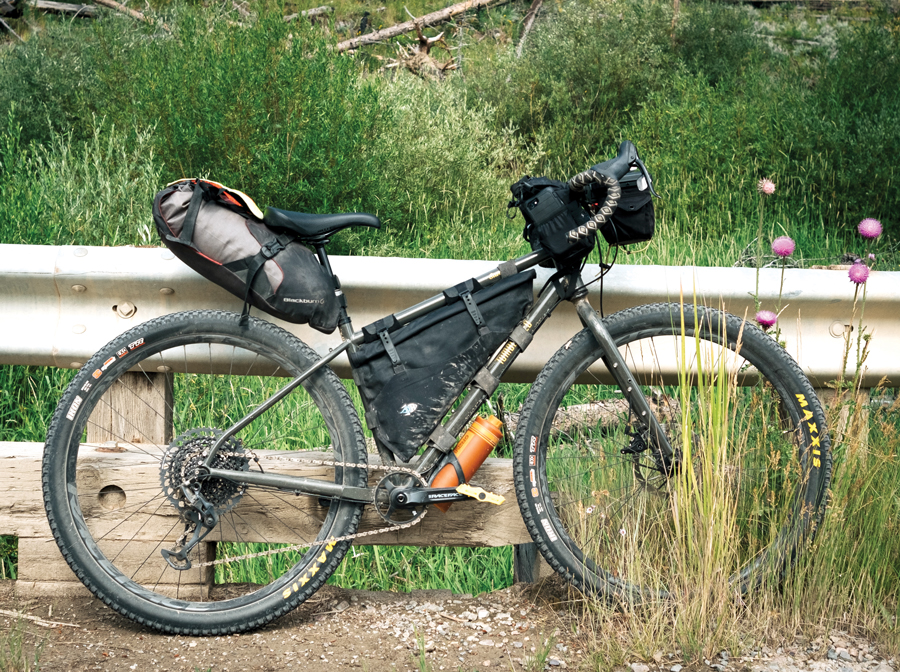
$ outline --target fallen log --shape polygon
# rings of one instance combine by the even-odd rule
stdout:
[[[364,45],[376,43],[415,30],[417,25],[421,28],[441,23],[467,11],[479,9],[495,4],[503,4],[503,0],[467,0],[441,10],[423,16],[415,20],[406,21],[375,32],[363,35],[338,43],[335,48],[338,53],[358,48]]]
[[[532,4],[525,16],[523,24],[523,31],[518,45],[516,51],[517,58],[521,58],[525,42],[529,33],[540,10],[543,0],[533,0]]]
[[[335,10],[330,6],[322,6],[284,16],[284,21],[287,22],[291,21],[299,16],[311,19],[320,16],[331,13]]]
[[[96,8],[90,5],[57,2],[50,0],[28,0],[27,4],[34,8],[45,12],[67,14],[89,18],[94,18],[97,14]]]
[[[24,43],[24,40],[4,21],[0,18],[0,24],[4,28],[15,37],[15,38]]]

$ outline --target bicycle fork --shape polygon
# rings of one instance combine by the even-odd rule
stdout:
[[[604,352],[602,359],[624,395],[633,411],[641,428],[647,432],[649,447],[660,454],[664,464],[671,465],[674,452],[662,427],[653,412],[647,399],[644,395],[607,329],[588,301],[585,294],[571,299],[582,322],[591,332]]]

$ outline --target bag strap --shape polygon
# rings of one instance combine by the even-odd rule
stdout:
[[[474,322],[479,334],[483,336],[487,334],[489,330],[482,314],[472,296],[471,292],[467,291],[460,294],[460,297]]]
[[[239,323],[242,326],[246,324],[249,316],[250,302],[249,302],[252,285],[257,275],[267,261],[275,256],[286,247],[277,239],[268,242],[262,246],[260,250],[253,258],[248,266],[248,270],[244,303]]]
[[[183,223],[181,234],[177,237],[167,234],[166,239],[192,248],[197,249],[193,242],[193,234],[199,212],[204,196],[204,192],[196,183],[195,185]]]
[[[387,330],[386,329],[379,332],[378,335],[391,361],[394,373],[397,374],[405,370],[401,360]]]
[[[448,305],[454,303],[459,300],[462,300],[466,308],[481,336],[484,336],[489,330],[485,320],[472,295],[472,291],[477,291],[483,287],[474,279],[470,279],[451,288],[443,292],[446,301]]]

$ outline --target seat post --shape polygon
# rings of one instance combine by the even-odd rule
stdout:
[[[346,297],[342,290],[340,282],[338,278],[333,272],[324,246],[330,241],[326,239],[317,242],[313,244],[320,263],[331,278],[333,283],[336,295],[339,301],[340,308],[338,325],[343,340],[349,340],[353,333],[352,323],[347,311],[347,304]]]

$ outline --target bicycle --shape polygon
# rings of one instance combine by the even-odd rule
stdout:
[[[162,631],[196,635],[226,634],[259,627],[295,608],[325,583],[355,539],[364,506],[373,505],[389,531],[417,525],[431,504],[492,501],[492,494],[465,484],[453,447],[534,333],[564,300],[572,301],[584,326],[546,363],[523,404],[515,437],[513,467],[517,500],[527,529],[550,566],[581,590],[631,602],[666,597],[675,579],[668,561],[673,542],[672,503],[704,456],[723,448],[719,476],[732,506],[741,561],[730,579],[739,593],[748,591],[790,566],[822,518],[832,466],[824,413],[809,381],[783,348],[756,326],[719,310],[675,303],[639,306],[603,318],[590,306],[580,272],[584,256],[563,263],[540,245],[530,253],[356,332],[343,304],[339,312],[342,344],[321,357],[294,336],[266,321],[218,311],[179,313],[154,319],[117,337],[91,358],[65,391],[49,427],[43,463],[43,489],[50,526],[68,565],[95,595],[128,618]],[[408,425],[420,433],[404,463],[383,423],[406,422],[435,399],[406,399],[394,418],[379,422],[362,363],[365,348],[377,348],[397,373],[402,329],[412,326],[422,334],[472,329],[484,339],[452,398],[442,401],[434,428]],[[573,194],[603,183],[604,201],[583,204],[594,230],[616,207],[619,180],[631,172],[652,181],[632,144],[624,142],[615,158],[569,180]],[[321,265],[333,279],[325,247],[329,235],[350,225],[378,223],[372,215],[295,217],[280,210],[282,223],[315,247]],[[346,388],[327,365],[344,351],[351,356],[382,466],[370,469],[362,423]],[[169,430],[164,442],[145,441],[131,416],[111,408],[108,399],[113,390],[137,409],[163,402]],[[96,477],[98,458],[115,465],[129,455],[143,485],[101,490]],[[86,442],[97,409],[115,415],[111,436]],[[695,421],[717,407],[726,435],[718,443]],[[552,262],[558,271],[533,301],[532,267]],[[456,473],[458,487],[433,487],[436,475],[447,468]],[[318,467],[319,477],[291,475],[298,464]],[[517,316],[498,330],[493,317],[506,309]],[[427,380],[442,384],[452,377],[446,366]],[[199,574],[201,588],[181,586],[181,578]],[[309,449],[327,450],[323,459],[304,459]],[[216,582],[245,583],[244,589],[215,586]],[[417,368],[399,365],[411,381]]]

